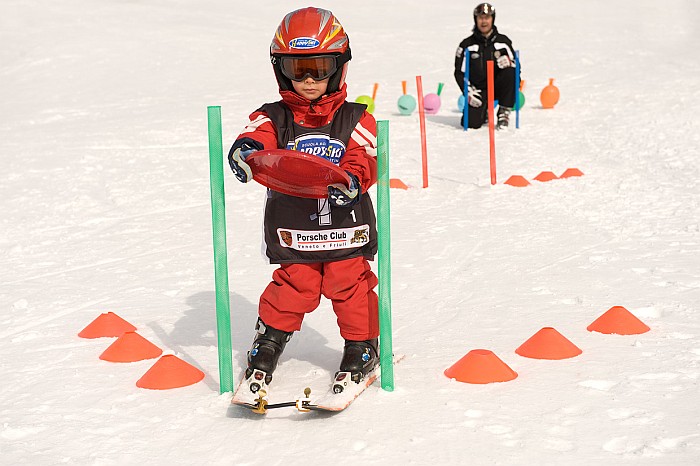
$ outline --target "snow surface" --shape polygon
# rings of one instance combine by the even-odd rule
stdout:
[[[222,105],[226,149],[257,106],[279,98],[267,56],[272,33],[286,12],[309,4],[296,1],[74,0],[4,0],[0,5],[0,356],[0,463],[5,464],[354,464],[700,464],[700,186],[698,99],[700,95],[699,3],[688,0],[499,1],[497,23],[521,51],[526,100],[519,129],[496,133],[498,185],[489,184],[488,130],[460,131],[452,71],[454,49],[471,27],[472,1],[328,1],[316,3],[334,11],[350,34],[354,56],[348,77],[350,97],[369,93],[378,82],[376,118],[391,121],[391,174],[412,186],[408,191],[391,190],[394,350],[408,357],[395,367],[395,392],[372,387],[344,413],[333,416],[279,410],[264,418],[229,405],[230,394],[219,394],[206,116],[207,105]],[[237,382],[252,338],[258,298],[274,270],[259,257],[263,187],[239,184],[227,171],[226,188],[234,361]],[[114,339],[81,339],[76,334],[102,313],[111,311],[132,323],[146,339],[201,369],[207,377],[193,386],[165,391],[139,389],[134,384],[156,360],[119,364],[98,359]],[[342,345],[329,303],[325,300],[286,348],[273,393],[299,395],[309,380],[326,379],[339,363]],[[401,117],[395,107],[404,79],[415,96],[415,76],[421,74],[427,93],[445,83],[441,113],[427,118],[430,186],[423,190],[418,116]],[[442,372],[476,347],[492,350],[520,376],[507,383],[472,385],[449,380]],[[554,327],[584,351],[579,357],[558,361],[527,359],[513,351],[544,326]],[[613,305],[623,305],[652,327],[648,333],[628,337],[587,332],[586,326]],[[532,178],[545,169],[559,174],[574,166],[585,176],[516,188],[501,184],[512,174]],[[562,91],[555,110],[540,109],[538,96],[551,77]]]

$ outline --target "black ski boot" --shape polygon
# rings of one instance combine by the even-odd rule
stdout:
[[[496,129],[501,130],[506,129],[509,125],[509,118],[511,110],[510,108],[499,106],[497,114],[497,122]]]
[[[272,378],[272,374],[287,343],[291,339],[293,332],[284,332],[267,325],[259,318],[256,324],[256,335],[251,349],[247,354],[247,358],[248,366],[245,373],[245,377],[249,384],[250,391],[254,393],[270,384]]]
[[[365,377],[369,373],[379,364],[378,347],[378,338],[368,340],[360,341],[345,340],[344,351],[339,370],[335,376],[333,387],[334,393],[341,393],[350,381],[359,384]]]

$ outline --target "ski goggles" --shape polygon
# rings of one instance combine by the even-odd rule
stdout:
[[[314,56],[286,56],[280,57],[280,68],[283,75],[292,80],[299,82],[303,81],[309,76],[316,81],[320,81],[328,78],[336,72],[337,68],[337,63],[336,56],[332,55],[316,55]]]

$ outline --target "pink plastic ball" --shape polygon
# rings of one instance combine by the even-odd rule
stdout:
[[[424,109],[425,113],[430,114],[436,114],[441,106],[441,100],[439,96],[435,93],[431,93],[424,96]]]

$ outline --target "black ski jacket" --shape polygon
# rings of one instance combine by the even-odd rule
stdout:
[[[515,55],[511,40],[505,34],[500,34],[494,25],[492,34],[488,37],[483,36],[475,27],[472,35],[464,39],[459,45],[456,52],[454,75],[458,85],[463,92],[464,90],[464,76],[465,72],[464,57],[467,50],[470,58],[469,67],[469,80],[472,85],[480,89],[485,89],[487,80],[487,60],[494,60],[494,70],[497,74],[499,70],[495,63],[496,59],[503,54],[507,54],[510,58],[512,62],[515,62]]]

